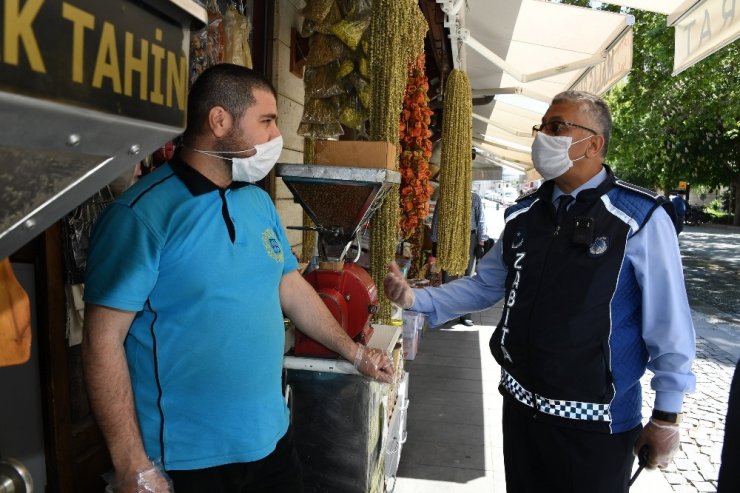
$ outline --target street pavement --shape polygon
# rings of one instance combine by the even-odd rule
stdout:
[[[487,351],[487,341],[500,315],[500,305],[474,316],[476,327],[470,328],[453,324],[424,336],[417,361],[409,362],[411,405],[409,412],[409,438],[402,454],[396,493],[485,491],[499,493],[505,492],[500,439],[500,417],[497,404],[496,379],[488,376],[496,374],[495,364]],[[740,357],[740,227],[687,226],[679,237],[687,288],[696,334],[696,358],[693,369],[697,379],[696,391],[685,398],[680,448],[672,464],[664,470],[643,471],[631,489],[631,493],[715,492],[723,441],[729,389],[736,362]],[[435,439],[436,427],[446,414],[440,411],[443,402],[436,393],[443,380],[437,372],[437,361],[445,361],[444,365],[452,365],[455,339],[468,339],[472,329],[479,333],[480,361],[472,366],[480,368],[481,377],[465,368],[453,370],[463,372],[464,377],[449,382],[448,397],[460,402],[472,395],[465,386],[471,383],[476,394],[480,392],[486,414],[479,425],[477,419],[463,425],[468,428],[473,427],[459,444],[453,428],[460,417],[444,423],[444,438]],[[497,239],[503,227],[503,207],[497,210],[493,202],[484,200],[489,236]],[[477,433],[484,436],[485,461],[468,464],[456,457],[471,458],[465,454]],[[650,416],[654,396],[649,384],[650,372],[643,379],[643,416]],[[430,420],[427,397],[438,418]],[[414,405],[426,408],[414,417]],[[443,456],[453,450],[453,464]],[[461,471],[466,471],[471,479],[461,481]]]
[[[672,464],[661,473],[675,492],[715,492],[722,447],[729,389],[736,363],[740,356],[740,227],[698,226],[687,226],[679,237],[687,288],[696,334],[696,358],[693,368],[697,381],[695,392],[686,396],[684,403],[684,419],[682,425],[681,447]],[[648,386],[650,375],[646,375],[643,380],[645,411],[654,397]]]

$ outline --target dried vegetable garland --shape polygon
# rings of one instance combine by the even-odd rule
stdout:
[[[399,132],[399,121],[406,84],[408,65],[422,52],[427,23],[416,2],[409,0],[373,0],[370,30],[370,61],[368,69],[372,88],[372,98],[370,102],[370,138],[375,141],[385,141],[398,146]],[[399,200],[398,187],[393,187],[388,193],[382,205],[372,219],[371,240],[371,274],[379,292],[380,304],[376,319],[379,323],[390,323],[392,307],[383,292],[383,281],[389,264],[395,257],[395,250],[399,240]]]
[[[433,191],[429,184],[430,174],[429,162],[432,152],[431,132],[428,128],[431,118],[432,112],[429,108],[428,90],[429,86],[425,70],[426,56],[422,53],[410,67],[404,100],[404,108],[401,115],[399,170],[401,174],[400,199],[401,228],[403,236],[411,245],[412,264],[408,275],[414,277],[422,266],[421,253],[424,237],[423,219],[427,216],[429,209],[429,199]]]
[[[418,225],[429,212],[429,199],[433,190],[429,183],[430,173],[429,162],[432,152],[431,132],[428,128],[431,118],[432,112],[429,108],[428,90],[429,86],[425,70],[425,55],[421,54],[409,68],[400,127],[400,143],[399,170],[401,174],[400,196],[401,228],[404,239],[410,239],[418,229]]]
[[[455,69],[448,76],[444,96],[441,161],[440,166],[440,197],[437,203],[439,208],[438,221],[438,256],[440,267],[450,275],[462,276],[467,268],[470,237],[472,168],[471,161],[472,137],[472,98],[469,80],[465,72]]]
[[[306,262],[310,262],[312,258],[315,248],[316,250],[317,233],[312,230],[304,229],[302,233],[302,250],[301,261]],[[304,147],[303,160],[305,164],[312,164],[314,161],[315,140],[307,138],[304,141]],[[303,224],[304,228],[313,228],[315,225],[304,209],[303,214]]]

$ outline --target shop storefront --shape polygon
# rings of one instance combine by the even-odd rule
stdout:
[[[347,333],[356,340],[391,353],[396,369],[392,385],[373,382],[286,322],[285,390],[308,491],[382,492],[390,489],[403,449],[409,380],[403,364],[420,350],[423,317],[392,307],[381,291],[387,264],[395,259],[417,286],[439,283],[440,268],[455,276],[465,272],[470,233],[471,148],[474,168],[481,160],[530,173],[531,126],[540,122],[541,112],[508,103],[501,95],[523,95],[544,103],[561,90],[574,89],[603,93],[631,69],[631,16],[532,0],[501,2],[495,16],[477,14],[491,9],[488,0],[280,0],[276,1],[178,0],[2,0],[0,64],[0,358],[0,492],[49,491],[64,493],[103,491],[111,460],[90,411],[82,375],[81,353],[85,251],[90,228],[104,207],[137,179],[170,158],[186,123],[186,104],[189,85],[211,64],[226,62],[252,67],[271,80],[277,92],[278,123],[285,143],[277,168],[257,184],[271,196],[301,268]],[[737,38],[737,17],[719,2],[675,2],[669,10],[688,50],[676,71]],[[430,266],[429,205],[433,181],[442,189],[438,264]],[[711,31],[712,46],[694,47],[697,8],[723,32]],[[579,36],[560,36],[577,26],[589,31]],[[435,159],[431,150],[441,142],[447,144]]]
[[[85,251],[90,228],[103,209],[142,175],[169,159],[185,126],[187,89],[204,68],[224,61],[251,67],[271,78],[278,94],[279,123],[285,143],[279,168],[258,184],[273,197],[295,254],[310,261],[315,252],[302,244],[308,237],[319,254],[312,284],[347,305],[335,314],[351,337],[393,354],[397,371],[392,385],[368,380],[334,354],[303,336],[286,320],[285,394],[293,413],[292,421],[308,487],[334,491],[382,491],[398,464],[404,435],[408,377],[404,372],[400,327],[378,317],[369,323],[381,303],[368,272],[370,257],[368,226],[384,201],[397,207],[400,174],[396,169],[399,122],[395,116],[394,142],[386,142],[376,131],[376,148],[363,154],[368,163],[346,158],[359,152],[350,142],[349,154],[333,158],[313,143],[324,139],[368,140],[370,105],[369,33],[372,2],[317,2],[255,2],[197,1],[79,2],[4,2],[2,25],[4,43],[0,89],[2,180],[0,250],[3,260],[3,291],[0,384],[4,396],[0,408],[0,487],[8,491],[102,492],[111,464],[101,433],[93,421],[83,382],[81,356]],[[415,11],[418,56],[427,22],[415,2],[408,2],[406,12]],[[328,72],[335,81],[341,61],[354,84],[341,88],[326,86]],[[396,95],[403,93],[408,62],[396,63]],[[342,277],[341,287],[331,283],[335,276]]]

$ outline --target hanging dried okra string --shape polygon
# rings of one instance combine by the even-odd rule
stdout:
[[[468,263],[471,221],[471,201],[472,167],[471,159],[472,143],[472,104],[470,83],[466,73],[456,69],[449,74],[445,87],[440,172],[440,196],[437,204],[439,208],[438,219],[438,256],[440,267],[453,276],[460,276],[464,274]]]
[[[415,0],[373,0],[370,30],[370,76],[372,91],[372,101],[370,107],[370,138],[376,141],[385,141],[397,146],[399,142],[398,124],[405,90],[408,64],[422,51],[427,24]],[[380,323],[390,323],[391,306],[383,292],[383,282],[387,269],[387,264],[394,260],[396,247],[400,238],[399,223],[399,200],[398,187],[394,186],[386,196],[384,202],[372,220],[371,245],[371,273],[379,291],[380,307],[375,320]]]
[[[316,246],[316,240],[317,232],[310,230],[304,230],[302,233],[302,251],[301,260],[304,262],[310,262]],[[305,164],[312,164],[314,161],[314,139],[306,138],[304,140],[304,147],[303,160]],[[316,226],[304,210],[303,213],[303,227],[312,227]]]

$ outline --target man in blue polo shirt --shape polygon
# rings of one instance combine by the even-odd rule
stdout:
[[[394,368],[387,354],[357,344],[341,329],[311,286],[300,275],[273,203],[265,192],[253,185],[272,169],[283,147],[277,123],[276,93],[269,82],[252,70],[224,63],[206,70],[193,85],[188,98],[188,119],[182,148],[172,160],[133,185],[104,212],[94,229],[87,261],[85,335],[83,350],[85,377],[91,405],[109,448],[116,474],[117,492],[171,491],[170,476],[177,492],[302,491],[301,473],[289,428],[289,415],[281,389],[284,338],[283,313],[291,318],[302,331],[354,363],[362,374],[389,382]]]

